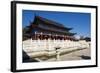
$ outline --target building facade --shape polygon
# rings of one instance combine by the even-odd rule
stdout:
[[[73,29],[71,28],[65,27],[64,25],[51,20],[44,18],[40,16],[35,16],[34,21],[29,24],[31,25],[26,27],[28,27],[28,29],[25,34],[25,35],[22,36],[25,37],[29,37],[33,39],[34,40],[41,39],[39,40],[49,39],[53,40],[53,39],[57,40],[58,39],[63,40],[61,39],[67,40],[65,39],[75,40],[74,35],[77,33],[72,33],[69,31]]]

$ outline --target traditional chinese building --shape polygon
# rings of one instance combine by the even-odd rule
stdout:
[[[77,50],[81,50],[85,48],[89,48],[90,46],[90,42],[86,42],[86,41],[82,39],[83,40],[77,40],[77,42],[74,36],[76,34],[71,32],[72,28],[65,27],[64,25],[54,21],[55,20],[50,20],[43,17],[37,16],[36,15],[33,21],[33,22],[30,23],[30,26],[25,27],[23,30],[23,41],[24,39],[23,44],[23,62],[29,62],[46,61],[47,59],[47,62],[49,58],[52,58],[56,56],[57,61],[60,60],[60,56],[63,54],[67,54],[66,53],[68,54],[68,52],[72,52]],[[44,40],[44,39],[48,39],[49,40]],[[90,39],[88,38],[87,38],[88,40]],[[75,41],[72,41],[73,40]]]
[[[32,20],[34,21],[30,23],[30,26],[27,26],[28,29],[23,36],[25,41],[26,38],[32,38],[34,40],[41,39],[39,40],[48,39],[54,40],[53,39],[57,40],[58,39],[63,40],[61,39],[65,40],[69,39],[70,40],[75,40],[74,35],[77,33],[73,33],[69,31],[73,29],[71,28],[65,27],[64,25],[59,23],[52,20],[50,20],[40,16],[35,16],[34,20]]]

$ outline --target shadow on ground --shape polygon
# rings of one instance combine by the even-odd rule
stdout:
[[[23,51],[23,61],[24,63],[31,62],[38,62],[38,61],[29,57],[26,53],[26,52]]]
[[[89,56],[82,55],[78,57],[82,57],[81,58],[86,60],[87,59],[91,59],[91,57]]]

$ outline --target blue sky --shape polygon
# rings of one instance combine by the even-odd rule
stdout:
[[[86,36],[90,37],[90,32],[91,28],[90,30],[91,24],[91,14],[89,13],[83,13],[69,12],[60,12],[46,11],[41,11],[27,10],[23,10],[22,15],[22,23],[23,27],[30,25],[30,22],[34,21],[34,16],[37,15],[41,16],[48,19],[55,21],[64,25],[64,26],[73,28],[74,29],[70,31],[76,33],[77,33],[78,36],[85,36],[86,38]]]

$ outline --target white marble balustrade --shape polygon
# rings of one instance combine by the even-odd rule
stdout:
[[[55,47],[62,47],[59,49],[68,49],[77,47],[78,48],[84,48],[89,47],[89,43],[85,41],[77,41],[63,40],[49,40],[51,39],[45,40],[34,40],[31,39],[23,41],[23,50],[27,51],[25,52],[29,52],[42,51],[51,51],[55,50]]]

